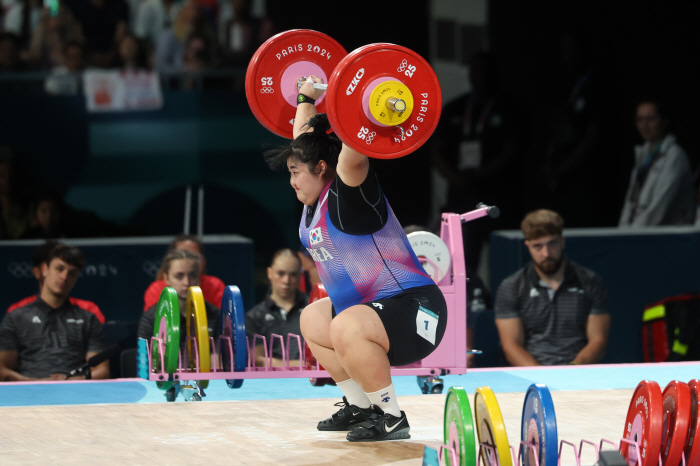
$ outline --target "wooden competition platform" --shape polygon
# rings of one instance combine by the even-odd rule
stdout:
[[[424,445],[436,447],[442,440],[445,395],[421,395],[414,376],[395,377],[399,402],[408,415],[412,438],[407,441],[368,443],[347,443],[344,432],[320,432],[315,429],[316,422],[335,411],[340,391],[335,387],[312,388],[304,379],[247,380],[239,390],[229,390],[223,381],[213,381],[204,401],[166,403],[154,383],[133,379],[105,382],[17,384],[0,382],[0,465],[74,465],[113,464],[136,465],[168,464],[319,465],[421,465]],[[672,379],[686,381],[700,376],[700,364],[651,364],[530,369],[474,370],[465,375],[444,377],[446,388],[461,384],[469,394],[471,403],[475,387],[488,385],[495,391],[510,443],[515,445],[519,439],[524,393],[531,382],[544,383],[550,388],[555,406],[559,438],[577,444],[583,438],[598,443],[602,437],[619,442],[634,388],[641,379],[655,380],[663,387]],[[583,464],[594,464],[593,448],[583,454]],[[563,455],[561,464],[576,464],[572,453]],[[271,383],[280,385],[275,389],[265,389]],[[281,399],[286,392],[291,399]]]

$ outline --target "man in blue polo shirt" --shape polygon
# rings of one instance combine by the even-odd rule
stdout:
[[[521,223],[526,245],[532,258],[532,262],[504,280],[498,289],[495,302],[495,319],[505,357],[512,366],[519,366],[578,364],[591,364],[600,361],[605,354],[610,326],[606,288],[601,278],[594,272],[569,260],[564,254],[563,219],[553,211],[543,209],[529,213]]]

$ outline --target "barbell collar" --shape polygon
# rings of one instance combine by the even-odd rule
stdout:
[[[386,100],[386,105],[389,110],[397,112],[403,112],[407,109],[407,105],[405,101],[401,99],[393,97],[391,97]]]

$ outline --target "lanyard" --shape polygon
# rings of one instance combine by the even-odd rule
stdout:
[[[658,155],[660,151],[662,143],[660,142],[654,150],[650,152],[643,164],[642,169],[644,171],[648,170],[648,169],[651,164],[654,157]]]
[[[575,103],[581,90],[588,80],[592,74],[593,70],[591,69],[586,73],[578,80],[571,93],[569,98],[569,102],[572,106]]]

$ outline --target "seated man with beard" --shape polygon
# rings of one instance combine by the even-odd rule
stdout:
[[[526,245],[533,261],[503,281],[498,289],[495,302],[495,320],[506,359],[513,366],[557,365],[568,364],[590,364],[599,362],[605,354],[610,326],[606,289],[602,280],[596,273],[569,260],[564,254],[563,219],[553,211],[543,209],[529,213],[521,223]]]

